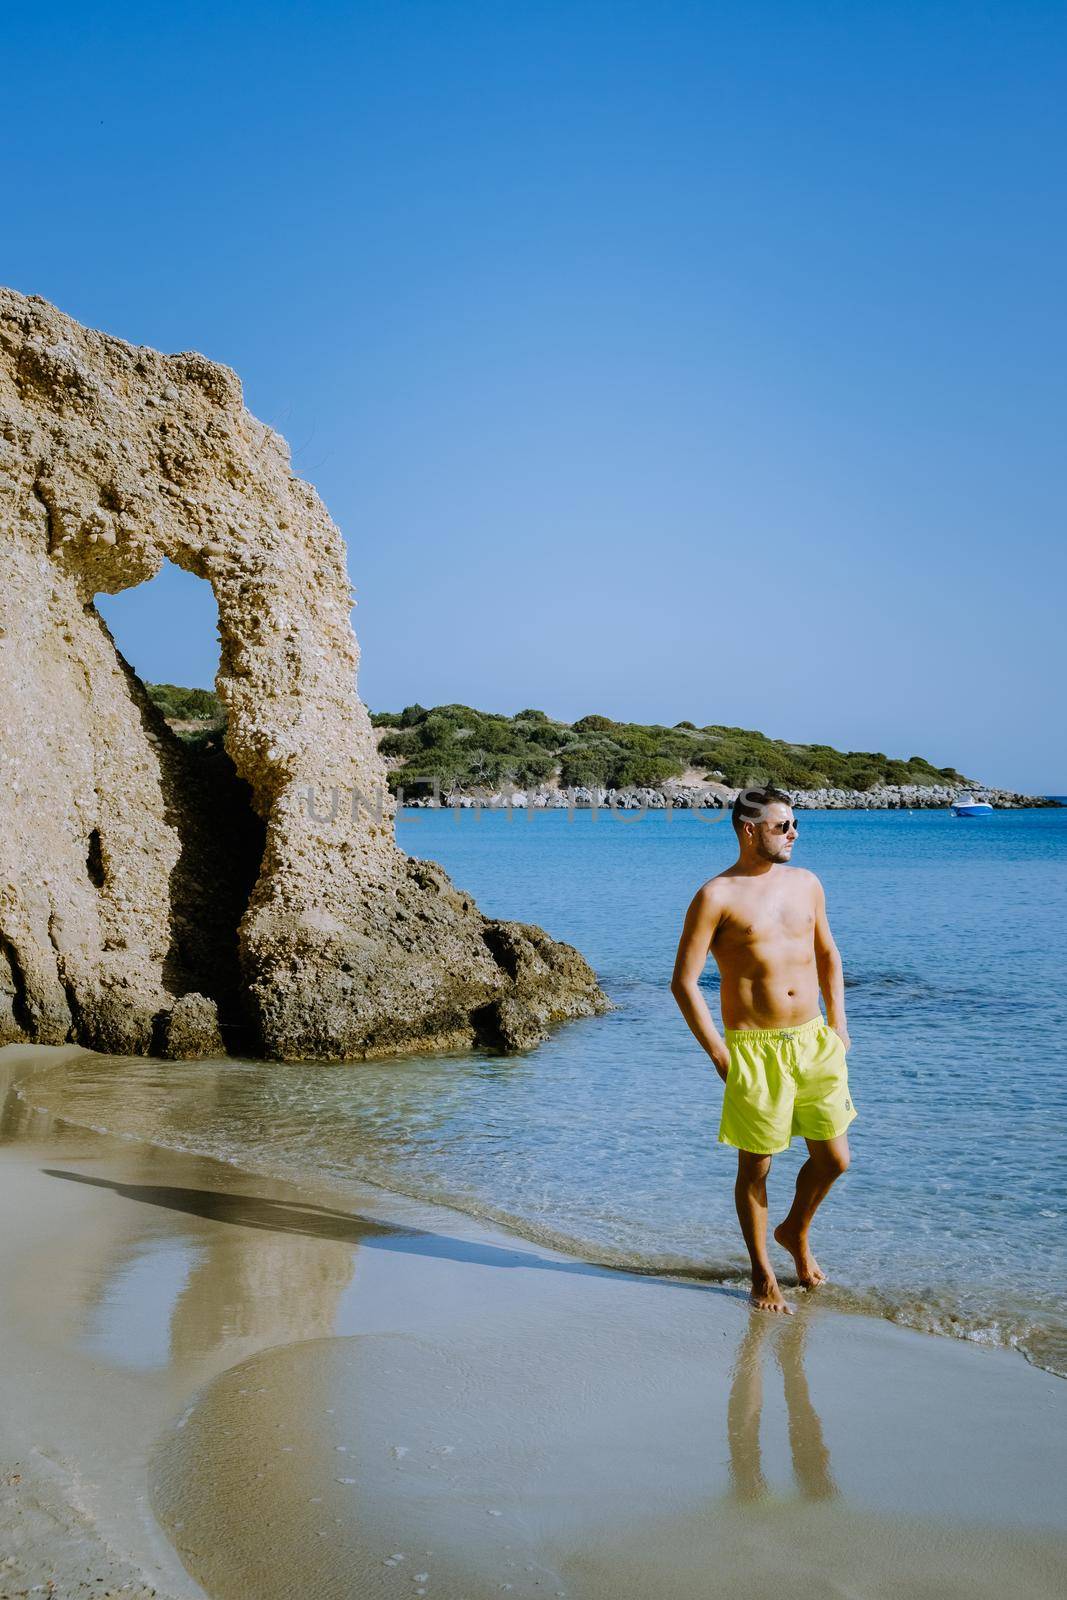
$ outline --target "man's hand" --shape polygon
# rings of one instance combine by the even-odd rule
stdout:
[[[716,1041],[708,1051],[717,1073],[725,1084],[730,1064],[730,1054],[728,1046],[723,1042]]]
[[[847,1026],[843,1024],[841,1027],[834,1027],[834,1031],[840,1039],[847,1054],[851,1047],[851,1041]]]

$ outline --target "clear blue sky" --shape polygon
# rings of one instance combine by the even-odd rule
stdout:
[[[238,370],[250,408],[284,433],[347,537],[363,659],[361,694],[374,709],[457,700],[490,709],[743,724],[776,736],[931,757],[993,782],[1067,793],[1063,687],[1067,13],[1063,3],[897,4],[403,0],[370,4],[121,6],[104,1],[5,18],[3,280],[111,333],[166,350],[198,349]],[[179,574],[102,605],[131,661],[150,678],[208,685],[217,661],[210,594]]]

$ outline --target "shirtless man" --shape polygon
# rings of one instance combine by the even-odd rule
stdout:
[[[767,1178],[773,1155],[788,1147],[794,1134],[803,1135],[810,1155],[798,1173],[793,1205],[773,1236],[793,1257],[800,1285],[811,1289],[826,1279],[809,1247],[808,1231],[817,1208],[850,1162],[846,1130],[856,1114],[848,1088],[846,1052],[851,1047],[845,1018],[843,969],[827,920],[824,891],[814,873],[788,865],[798,829],[789,796],[771,787],[740,792],[731,814],[740,849],[737,862],[701,887],[688,908],[670,988],[687,1022],[726,1085],[718,1140],[739,1149],[735,1204],[752,1267],[751,1304],[760,1310],[790,1314],[767,1251]],[[710,949],[720,970],[723,1035],[717,1030],[698,983]],[[819,1009],[820,989],[826,1003],[826,1022]]]

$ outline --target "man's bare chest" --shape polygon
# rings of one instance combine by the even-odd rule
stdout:
[[[714,950],[723,952],[764,947],[780,947],[786,944],[813,944],[816,911],[810,897],[795,893],[776,893],[763,896],[740,896],[728,906],[721,918],[712,943]]]

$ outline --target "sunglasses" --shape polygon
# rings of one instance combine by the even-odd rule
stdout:
[[[784,835],[788,833],[791,828],[794,832],[798,832],[799,824],[795,819],[787,821],[783,821],[773,824],[770,829],[772,833]]]

